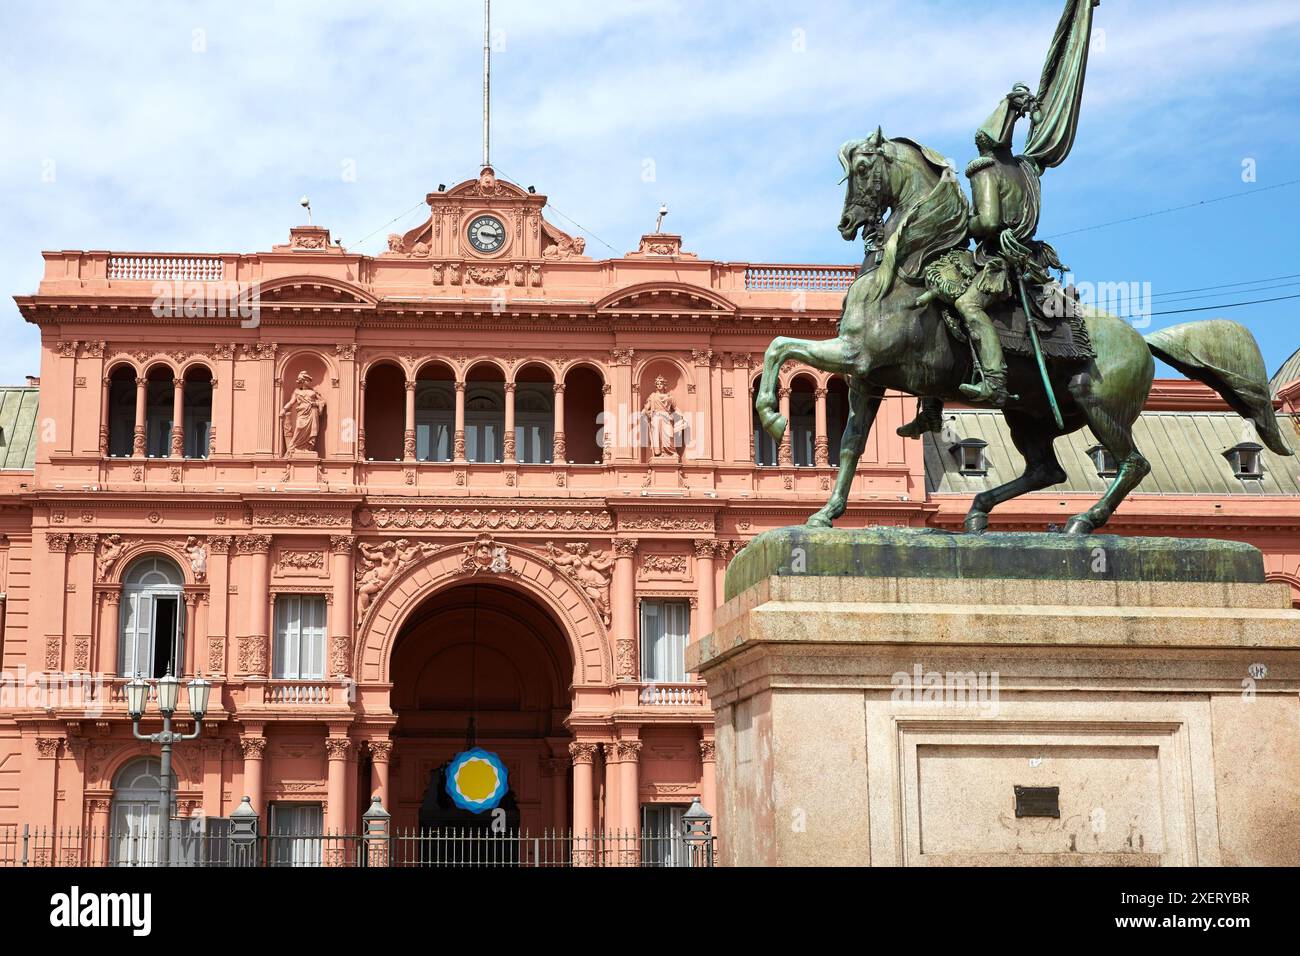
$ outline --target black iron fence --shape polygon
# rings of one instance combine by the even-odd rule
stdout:
[[[486,867],[712,867],[715,861],[715,837],[708,833],[668,832],[623,832],[580,834],[568,832],[529,833],[456,828],[349,834],[323,833],[317,834],[240,832],[226,819],[173,820],[169,839],[157,828],[142,827],[126,829],[0,827],[0,867]]]

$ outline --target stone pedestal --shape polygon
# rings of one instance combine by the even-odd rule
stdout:
[[[1300,612],[1292,610],[1287,586],[1264,583],[1259,551],[1235,542],[1007,533],[979,537],[900,529],[833,531],[785,529],[755,538],[727,571],[727,602],[718,612],[714,632],[688,648],[687,668],[704,676],[716,714],[717,803],[721,862],[732,865],[1298,865],[1300,857]]]

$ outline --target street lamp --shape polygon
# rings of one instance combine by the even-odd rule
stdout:
[[[173,675],[170,663],[166,673],[157,683],[157,700],[163,723],[162,732],[145,735],[140,732],[139,725],[147,707],[149,685],[139,674],[126,685],[126,693],[128,714],[133,723],[134,738],[161,745],[161,776],[159,816],[164,831],[159,853],[159,862],[163,867],[169,864],[170,851],[172,788],[171,754],[173,743],[199,738],[202,732],[202,721],[206,713],[212,684],[200,675],[190,681],[187,687],[189,707],[196,728],[190,735],[172,731],[172,720],[179,702],[180,681]]]

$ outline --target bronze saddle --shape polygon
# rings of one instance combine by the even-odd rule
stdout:
[[[1062,362],[1085,362],[1095,357],[1084,320],[1084,311],[1075,288],[1064,288],[1055,279],[1042,283],[1029,283],[1026,289],[1044,359]],[[974,278],[976,271],[969,250],[957,250],[941,257],[930,265],[925,272],[926,286],[947,303],[954,303]],[[1005,354],[1034,355],[1026,314],[1017,291],[1011,298],[998,303],[988,310]],[[943,315],[950,333],[963,344],[969,340],[964,324],[954,308],[945,308]]]

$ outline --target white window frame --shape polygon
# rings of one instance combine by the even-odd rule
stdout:
[[[640,603],[639,625],[640,641],[640,670],[642,683],[683,683],[687,681],[685,666],[685,649],[690,640],[691,608],[688,600],[677,598],[643,598]],[[677,619],[669,621],[670,616]]]
[[[162,676],[153,672],[156,651],[158,623],[158,604],[160,600],[175,601],[175,624],[171,640],[171,660],[174,674],[179,675],[183,662],[185,615],[183,578],[179,569],[169,558],[150,554],[131,563],[123,579],[119,612],[119,656],[121,676],[155,678]],[[141,572],[141,577],[160,575],[169,579],[167,583],[130,583],[138,570],[150,564],[150,568]]]
[[[275,644],[273,658],[273,680],[323,680],[326,676],[326,651],[329,608],[323,595],[312,593],[278,593],[275,600]]]

